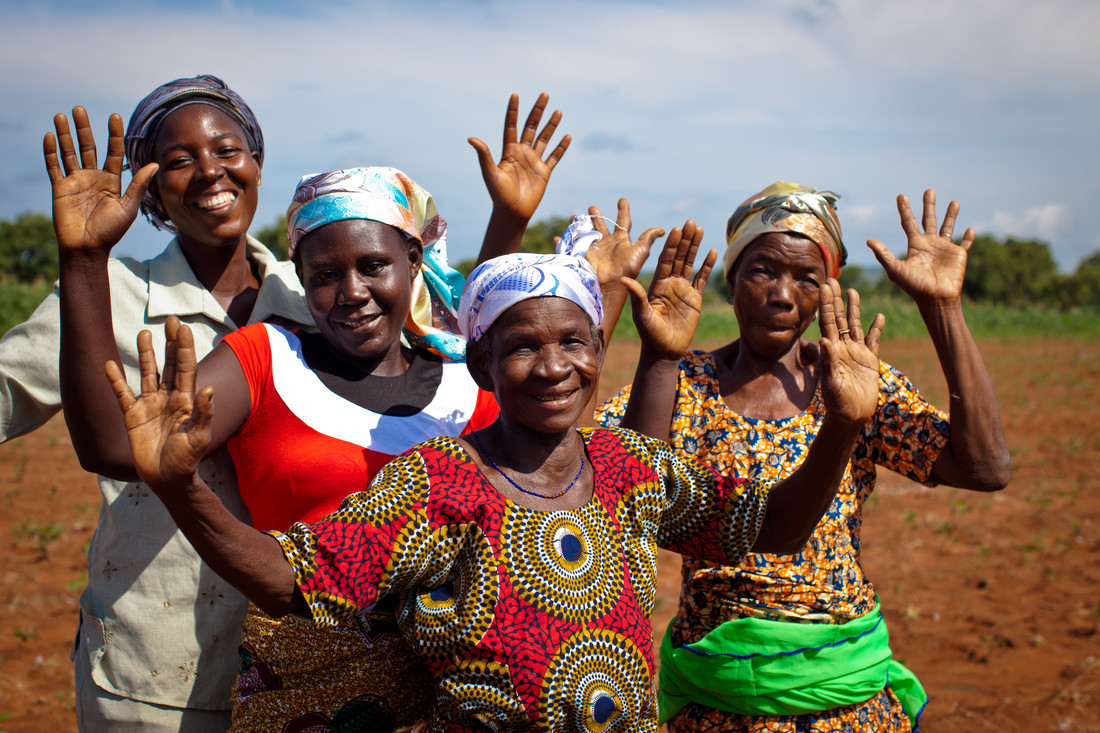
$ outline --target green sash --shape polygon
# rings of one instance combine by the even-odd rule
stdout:
[[[889,685],[901,702],[915,732],[927,697],[916,676],[892,658],[886,625],[877,602],[874,610],[845,624],[812,624],[745,618],[724,622],[697,643],[673,649],[669,630],[660,647],[659,717],[663,724],[691,702],[737,714],[757,716],[798,715],[862,703]]]

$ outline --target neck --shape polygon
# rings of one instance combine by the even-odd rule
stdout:
[[[744,340],[739,339],[714,352],[715,356],[724,372],[730,377],[746,381],[765,376],[780,376],[801,373],[810,373],[817,359],[811,343],[800,337],[784,351],[774,355],[763,355],[748,348]]]
[[[562,432],[547,433],[535,431],[511,421],[502,413],[494,423],[481,431],[480,439],[498,466],[517,475],[543,479],[549,482],[558,482],[565,477],[570,481],[575,474],[584,451],[583,441],[574,427]]]
[[[258,288],[258,282],[247,256],[247,237],[242,237],[235,245],[216,247],[210,247],[196,242],[183,235],[177,235],[177,239],[192,270],[201,284],[214,294],[234,296],[250,288]]]

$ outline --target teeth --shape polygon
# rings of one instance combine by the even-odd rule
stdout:
[[[537,399],[540,401],[548,402],[559,401],[567,399],[571,395],[556,395],[552,396],[539,396]]]
[[[369,315],[357,319],[340,321],[341,325],[352,328],[356,328],[374,320],[375,316]]]
[[[223,192],[198,202],[199,208],[207,209],[227,203],[231,202],[235,199],[235,195],[229,192]]]

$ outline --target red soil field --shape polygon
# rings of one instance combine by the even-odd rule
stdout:
[[[1100,343],[1067,339],[983,341],[982,351],[994,377],[1013,460],[1013,481],[1003,493],[981,494],[945,488],[928,489],[884,471],[864,513],[863,562],[881,597],[895,654],[919,675],[932,700],[921,721],[924,733],[985,731],[1100,731],[1100,389]],[[85,581],[85,550],[96,523],[100,500],[94,479],[80,469],[60,416],[35,433],[0,446],[0,733],[75,729],[71,664],[68,657],[77,619],[77,600]],[[904,371],[935,404],[947,405],[946,389],[929,341],[884,341],[880,356]],[[658,639],[677,607],[679,557],[665,552],[660,559],[659,595],[653,630]],[[620,343],[608,355],[601,389],[605,396],[630,379],[636,354],[633,345]]]

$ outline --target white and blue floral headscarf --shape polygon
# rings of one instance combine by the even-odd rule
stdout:
[[[592,266],[584,257],[584,251],[601,236],[592,231],[588,217],[576,217],[564,234],[554,255],[523,253],[502,256],[484,262],[473,271],[464,289],[458,310],[459,327],[470,341],[477,341],[486,333],[494,321],[510,307],[525,300],[542,297],[562,297],[574,302],[588,315],[598,328],[603,322],[603,306],[597,276]]]
[[[302,177],[287,213],[287,230],[292,258],[305,234],[329,223],[351,219],[374,220],[394,227],[423,245],[423,265],[412,285],[412,307],[402,332],[410,345],[424,348],[447,359],[459,361],[464,360],[466,341],[459,334],[454,310],[458,307],[464,281],[462,274],[448,265],[446,249],[446,222],[438,212],[431,194],[394,167],[362,167]]]

